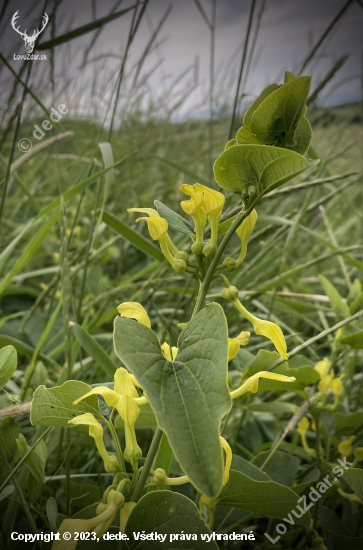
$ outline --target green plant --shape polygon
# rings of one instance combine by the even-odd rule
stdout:
[[[214,164],[215,179],[222,188],[235,194],[227,196],[236,214],[221,223],[225,195],[201,184],[182,185],[180,191],[191,198],[181,202],[182,211],[192,218],[185,218],[156,200],[155,208],[129,208],[147,216],[137,219],[146,221],[152,239],[158,243],[161,250],[115,217],[101,209],[102,220],[162,264],[160,286],[167,280],[168,266],[180,277],[186,277],[186,289],[193,297],[193,313],[186,323],[179,325],[180,332],[175,343],[176,322],[166,327],[166,337],[159,340],[145,307],[136,301],[121,302],[114,324],[113,341],[117,359],[98,344],[87,327],[92,303],[82,324],[68,323],[69,305],[63,307],[66,364],[54,387],[49,386],[40,351],[56,320],[61,304],[51,313],[23,380],[22,397],[33,394],[31,424],[54,430],[50,446],[66,431],[67,450],[71,445],[71,432],[98,449],[81,476],[101,474],[104,483],[82,485],[86,495],[73,493],[75,483],[66,465],[64,514],[58,512],[58,502],[50,495],[44,508],[40,498],[46,482],[44,472],[48,450],[41,435],[31,447],[11,419],[5,419],[0,431],[5,443],[2,455],[6,478],[1,488],[13,481],[20,496],[25,486],[30,500],[49,531],[84,533],[84,538],[55,541],[52,548],[89,548],[106,534],[115,536],[115,529],[129,539],[128,548],[138,546],[133,533],[158,533],[166,539],[149,539],[156,548],[217,548],[217,542],[227,548],[231,540],[256,540],[265,545],[277,538],[288,548],[300,544],[323,549],[325,532],[316,507],[313,514],[299,512],[299,499],[315,482],[322,493],[325,479],[339,466],[338,457],[352,459],[352,468],[339,474],[332,498],[356,507],[359,503],[362,472],[357,466],[362,458],[359,430],[362,423],[361,411],[343,415],[344,378],[341,362],[347,349],[361,349],[361,332],[345,335],[344,331],[362,312],[362,290],[359,281],[354,281],[346,302],[325,276],[320,279],[336,316],[336,324],[289,352],[280,326],[270,320],[268,311],[262,320],[241,304],[242,294],[228,279],[239,275],[246,265],[248,240],[256,225],[259,202],[287,181],[317,163],[306,158],[312,134],[305,113],[311,78],[285,74],[285,84],[268,86],[247,111],[243,125]],[[237,436],[250,430],[249,412],[289,416],[284,435],[273,444],[276,433],[270,430],[267,444],[252,458]],[[81,345],[114,382],[90,384],[72,378],[71,366]],[[38,217],[62,205],[62,271],[63,301],[69,300],[66,225],[63,200],[55,199]],[[331,357],[313,364],[298,352],[330,334],[335,334]],[[0,381],[6,383],[16,368],[16,351],[11,345],[0,351]],[[251,325],[256,335],[270,339],[278,353],[260,350],[255,357],[245,347],[249,342]],[[106,179],[113,167],[112,152],[102,143]],[[256,535],[247,527],[262,515],[271,518],[268,527],[261,521]],[[66,194],[66,200],[97,178],[92,175]],[[280,275],[256,289],[264,292],[288,276]],[[224,288],[211,304],[208,294],[220,283]],[[40,232],[39,241],[57,219],[57,211]],[[156,428],[151,442],[137,429]],[[28,521],[34,533],[38,530],[23,498]],[[8,460],[14,452],[20,460],[12,472]],[[228,252],[232,239],[238,242],[238,253]],[[234,528],[244,526],[250,534],[234,534]],[[177,245],[169,234],[170,229],[181,235]],[[80,510],[74,514],[71,505],[78,500]],[[106,547],[119,548],[119,541],[110,541]],[[267,400],[259,400],[256,392],[266,392]],[[292,442],[283,443],[287,434],[293,432]],[[281,541],[288,528],[278,521],[290,523],[291,529]],[[79,313],[86,286],[82,284]],[[13,272],[5,278],[4,288],[10,282]],[[199,285],[196,297],[192,295],[195,282]],[[76,338],[70,346],[70,333]],[[15,273],[23,266],[18,261]],[[286,390],[291,399],[284,400]],[[349,438],[338,444],[346,434]]]

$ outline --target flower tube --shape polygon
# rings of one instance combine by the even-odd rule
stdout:
[[[109,455],[106,450],[104,443],[103,434],[103,429],[102,425],[98,422],[92,413],[85,413],[74,418],[68,421],[69,424],[78,425],[89,425],[89,434],[95,441],[98,450],[104,462],[106,472],[115,472],[119,467],[119,463],[116,456]]]

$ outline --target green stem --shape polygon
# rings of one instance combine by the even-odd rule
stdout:
[[[247,210],[242,210],[224,236],[209,266],[204,279],[200,286],[192,318],[202,309],[208,290],[222,255],[224,251],[235,231],[246,217],[250,214],[260,199],[260,197],[256,197]]]
[[[120,445],[115,428],[112,421],[112,420],[111,416],[108,422],[106,421],[108,427],[115,444],[116,452],[120,465],[123,471],[126,472],[126,468],[125,463]]]
[[[143,490],[150,472],[153,462],[158,451],[160,443],[162,438],[163,432],[160,428],[156,428],[155,433],[148,452],[145,462],[138,481],[137,485],[133,494],[130,500],[133,502],[138,502],[142,495]]]

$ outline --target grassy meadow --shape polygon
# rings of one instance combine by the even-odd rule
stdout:
[[[119,303],[131,301],[142,303],[160,340],[176,345],[181,324],[190,321],[199,285],[192,273],[177,275],[163,258],[156,243],[151,240],[145,224],[135,222],[135,215],[127,212],[128,208],[153,208],[157,199],[182,216],[180,185],[199,183],[217,190],[212,167],[229,138],[233,102],[224,105],[224,91],[231,81],[236,87],[238,70],[217,81],[213,92],[216,106],[213,119],[176,115],[187,98],[192,82],[187,74],[177,92],[172,84],[161,99],[147,95],[147,77],[137,67],[124,66],[122,56],[118,70],[106,79],[97,61],[89,74],[81,67],[78,78],[88,78],[88,108],[84,109],[72,90],[78,76],[52,70],[43,91],[40,85],[46,70],[35,66],[33,96],[23,91],[29,65],[16,65],[17,78],[2,62],[2,129],[0,165],[1,199],[0,244],[0,347],[13,346],[17,353],[16,366],[1,384],[0,403],[1,468],[0,473],[0,547],[8,550],[38,546],[12,541],[9,533],[55,532],[65,517],[90,518],[111,480],[85,425],[72,428],[35,426],[30,422],[30,403],[37,387],[55,388],[68,380],[79,380],[89,385],[113,382],[104,354],[118,367],[122,366],[113,347],[113,324]],[[293,462],[271,459],[266,472],[273,480],[297,489],[299,495],[318,480],[339,456],[338,443],[354,434],[354,447],[362,447],[362,417],[363,387],[362,360],[363,300],[347,315],[341,303],[350,305],[362,293],[362,105],[358,103],[322,108],[318,96],[306,112],[314,132],[307,158],[319,158],[321,162],[264,197],[258,207],[258,217],[243,265],[227,277],[239,289],[244,305],[258,317],[276,322],[283,330],[291,357],[290,368],[311,367],[328,356],[337,376],[344,374],[344,391],[333,415],[322,411],[320,432],[309,427],[308,444],[319,452],[312,458],[304,449],[295,422],[282,442],[278,440],[294,414],[318,390],[316,381],[303,392],[265,391],[241,397],[222,422],[222,433],[236,454],[260,467],[277,442],[279,452]],[[343,497],[333,488],[313,510],[311,527],[294,526],[279,542],[278,548],[359,548],[362,541],[362,505]],[[256,548],[273,548],[264,533],[272,536],[279,519],[235,507],[229,512],[222,506],[216,508],[213,531],[222,533],[254,531]],[[229,365],[229,383],[233,385],[258,353],[275,351],[271,341],[252,332],[249,342]],[[222,280],[214,279],[206,299],[223,305],[232,339],[250,326],[222,296]],[[32,138],[32,131],[49,117],[33,97],[48,109],[64,103],[70,110],[41,141]],[[152,412],[140,418],[136,435],[145,461],[156,424]],[[46,448],[39,477],[30,485],[32,447],[42,435]],[[241,210],[240,197],[227,192],[222,222]],[[170,230],[170,236],[180,250],[190,250],[190,237]],[[242,123],[247,104],[238,97],[233,136]],[[17,145],[21,137],[32,139],[33,149],[22,154]],[[228,255],[238,257],[240,242],[235,234],[229,244]],[[175,488],[194,501],[198,498],[191,484]],[[105,431],[105,444],[110,453],[115,453],[113,440]],[[169,475],[183,474],[174,456]],[[238,542],[218,542],[221,548],[239,548]],[[115,424],[123,448],[124,434],[122,422]],[[340,489],[348,494],[355,490],[343,479]],[[92,32],[85,53],[92,57]],[[0,374],[7,369],[5,356],[1,356]],[[52,548],[50,542],[39,542],[39,549]],[[360,332],[353,344],[343,339]],[[29,445],[22,452],[19,439]],[[63,81],[66,91],[57,95]],[[323,275],[331,286],[321,284]],[[85,540],[76,548],[87,548]],[[211,102],[206,91],[204,103]]]

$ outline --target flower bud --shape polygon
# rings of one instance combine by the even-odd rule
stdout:
[[[117,491],[113,490],[111,490],[108,495],[107,498],[107,503],[108,505],[112,505],[118,508],[119,507],[124,503],[125,499],[124,495],[121,493]]]
[[[201,255],[203,251],[203,242],[194,242],[191,247],[191,250],[193,254],[197,255]]]
[[[167,477],[164,469],[160,468],[157,468],[154,472],[153,476],[151,478],[151,482],[156,484],[159,485],[165,485],[167,480]]]
[[[186,271],[187,267],[187,266],[186,262],[182,259],[177,259],[173,262],[172,266],[175,272],[179,274],[183,274]]]
[[[185,261],[186,262],[188,262],[189,258],[189,256],[187,252],[185,251],[180,251],[174,255],[176,259],[181,259]]]
[[[114,455],[109,455],[108,459],[104,461],[104,465],[106,472],[110,473],[113,472],[117,471],[119,468],[119,463],[117,457]]]
[[[232,272],[236,269],[238,265],[236,260],[230,257],[224,258],[223,265],[227,272]]]
[[[238,289],[234,286],[229,286],[228,288],[224,288],[222,292],[222,297],[227,300],[232,302],[238,299]]]
[[[203,248],[203,255],[209,258],[213,258],[216,252],[216,245],[215,245],[210,242],[208,242]]]

